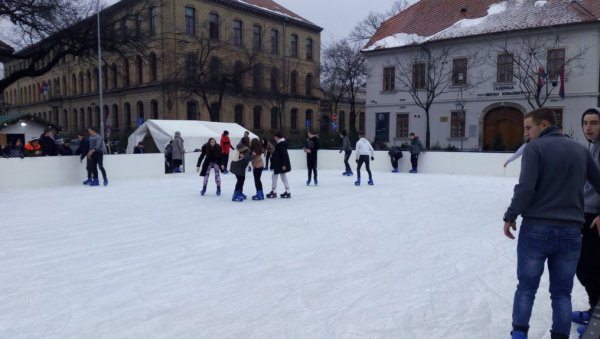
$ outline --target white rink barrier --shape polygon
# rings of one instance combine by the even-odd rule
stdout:
[[[31,187],[71,185],[77,185],[86,179],[85,160],[81,163],[78,156],[64,156],[61,157],[0,158],[0,190]],[[418,169],[420,173],[426,173],[464,175],[518,177],[520,169],[520,160],[516,160],[504,168],[503,163],[511,154],[505,153],[436,152],[426,152],[420,156]],[[164,154],[151,153],[153,154],[130,154],[104,155],[104,166],[107,172],[109,182],[134,179],[147,179],[165,176],[164,169]],[[343,160],[344,154],[336,150],[320,150],[318,154],[318,169],[337,169],[341,174],[344,170]],[[392,171],[390,159],[386,151],[375,151],[375,161],[371,161],[371,169],[375,171]],[[289,150],[292,170],[306,170],[306,154],[301,150]],[[184,165],[185,173],[197,175],[195,169],[199,153],[186,153]],[[400,172],[407,172],[411,169],[409,152],[403,152],[404,157],[399,160]],[[354,151],[349,160],[350,165],[355,172],[356,166]],[[234,150],[230,155],[229,161],[237,158],[237,154]]]

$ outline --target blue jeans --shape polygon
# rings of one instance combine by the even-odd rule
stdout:
[[[551,295],[553,315],[552,333],[569,335],[571,327],[571,295],[575,273],[580,253],[581,243],[581,230],[577,227],[571,227],[544,225],[523,224],[520,229],[517,248],[518,261],[517,266],[518,283],[514,298],[513,309],[513,328],[528,328],[536,292],[544,269],[544,265],[547,259],[549,273],[550,285],[549,290]]]

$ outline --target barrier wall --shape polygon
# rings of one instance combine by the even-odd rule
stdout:
[[[47,186],[78,185],[86,178],[85,160],[81,163],[78,156],[66,156],[62,157],[41,157],[0,159],[0,190]],[[437,152],[428,152],[421,155],[419,161],[419,173],[489,176],[505,176],[514,177],[518,176],[520,169],[520,160],[515,161],[504,168],[503,163],[512,154],[502,153]],[[108,155],[104,156],[104,165],[110,182],[125,180],[155,178],[165,176],[164,169],[164,155],[157,153],[150,154],[130,154]],[[334,150],[321,150],[318,154],[318,169],[338,169],[340,173],[344,171],[343,159],[344,154]],[[375,171],[388,171],[392,169],[387,151],[376,151],[375,156],[375,161],[371,162],[371,169]],[[306,170],[306,154],[301,150],[289,150],[292,170]],[[195,169],[199,153],[187,153],[184,161],[185,173],[197,175]],[[404,156],[399,163],[401,172],[407,172],[411,169],[409,152],[403,152]],[[352,169],[356,168],[354,151],[349,160]],[[230,154],[230,161],[238,156],[235,151]]]

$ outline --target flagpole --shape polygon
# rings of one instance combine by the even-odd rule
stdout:
[[[100,130],[100,134],[102,138],[103,142],[105,142],[104,137],[105,133],[104,128],[103,100],[103,80],[102,63],[101,40],[100,33],[101,35],[100,20],[100,11],[99,0],[96,1],[97,17],[97,37],[98,59],[98,79],[99,97],[99,101],[100,127],[99,125]]]

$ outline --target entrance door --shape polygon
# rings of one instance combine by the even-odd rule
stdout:
[[[484,140],[483,149],[493,151],[512,151],[517,149],[523,142],[523,113],[516,109],[511,107],[499,107],[488,112],[485,117],[484,124]]]

